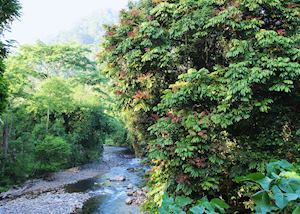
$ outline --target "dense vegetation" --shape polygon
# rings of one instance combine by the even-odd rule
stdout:
[[[137,153],[146,153],[154,165],[148,182],[152,190],[149,195],[149,202],[144,206],[153,213],[158,212],[159,206],[168,204],[169,208],[160,209],[160,213],[184,213],[200,200],[197,213],[204,213],[203,205],[221,213],[230,204],[229,213],[239,212],[244,213],[254,209],[254,203],[271,207],[262,209],[256,208],[257,213],[265,213],[279,208],[271,205],[274,199],[261,192],[254,198],[250,198],[259,188],[251,183],[237,182],[237,178],[253,172],[265,172],[267,162],[275,160],[286,159],[294,164],[295,168],[292,174],[284,174],[291,177],[296,186],[290,187],[289,193],[282,187],[276,190],[285,202],[292,190],[299,189],[299,177],[300,127],[299,107],[300,99],[299,89],[300,69],[299,28],[300,20],[299,1],[289,0],[189,0],[185,1],[169,0],[146,0],[130,5],[129,10],[125,10],[120,13],[120,24],[107,26],[103,49],[98,56],[103,70],[114,82],[113,87],[118,98],[118,104],[126,119],[130,137],[134,144]],[[177,196],[179,204],[184,203],[183,210],[175,209]],[[289,212],[299,205],[289,203]],[[271,181],[260,176],[258,181],[264,180]],[[294,196],[293,200],[299,201],[299,196]],[[216,199],[225,200],[225,204]],[[280,209],[286,208],[280,205]]]
[[[1,143],[0,158],[0,192],[11,186],[22,182],[29,178],[44,176],[48,177],[49,173],[68,167],[76,166],[93,161],[98,160],[101,154],[103,144],[126,144],[127,133],[122,124],[118,119],[118,113],[114,112],[115,107],[112,95],[104,92],[109,84],[106,79],[101,76],[96,66],[94,51],[95,47],[85,46],[75,43],[62,43],[49,45],[39,42],[34,45],[27,45],[19,47],[13,54],[8,55],[8,47],[14,44],[10,41],[0,41],[0,125],[1,134],[0,139]],[[20,6],[18,1],[10,0],[1,0],[0,5],[0,37],[8,29],[13,19],[19,16]],[[101,28],[97,24],[97,29]]]
[[[120,23],[105,26],[106,32],[97,58],[98,66],[93,58],[93,51],[98,47],[89,47],[74,43],[49,45],[42,43],[24,46],[5,60],[7,47],[1,42],[0,75],[0,113],[2,133],[2,149],[0,153],[0,186],[5,187],[21,182],[30,177],[41,176],[51,172],[96,160],[99,156],[104,143],[131,145],[139,156],[146,155],[152,167],[148,175],[149,199],[143,207],[151,213],[291,213],[296,214],[300,212],[300,92],[300,39],[299,35],[300,21],[300,2],[296,0],[141,0],[129,4],[129,8],[120,12]],[[18,13],[18,1],[4,1],[4,16],[0,16],[0,34]],[[92,44],[99,40],[91,37],[94,33],[80,32],[73,39]]]
[[[11,55],[5,62],[6,68],[4,79],[8,84],[8,96],[6,108],[1,116],[3,120],[2,133],[3,150],[0,154],[0,163],[1,169],[0,174],[1,179],[0,187],[18,183],[30,177],[40,176],[64,168],[90,162],[99,159],[103,143],[111,136],[117,121],[104,112],[105,108],[104,100],[100,92],[102,79],[91,56],[90,48],[75,44],[47,45],[43,43],[32,45],[22,46],[19,51]]]
[[[4,31],[10,28],[9,27],[11,23],[15,18],[19,16],[19,8],[20,10],[19,2],[16,0],[1,0],[0,3],[0,15],[1,13],[0,20],[0,112],[2,111],[5,106],[5,102],[7,95],[7,86],[4,80],[3,79],[4,65],[3,61],[6,56],[8,52],[8,49],[9,41],[3,41],[2,35],[3,37]]]

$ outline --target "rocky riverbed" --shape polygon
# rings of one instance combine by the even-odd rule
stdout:
[[[143,192],[134,185],[141,183],[143,170],[139,172],[134,168],[129,167],[131,166],[135,167],[140,165],[132,155],[127,153],[125,148],[117,147],[113,147],[105,146],[101,163],[89,164],[78,168],[74,168],[61,172],[55,173],[45,179],[37,179],[28,181],[20,187],[12,189],[7,192],[0,194],[0,214],[61,214],[78,213],[78,212],[86,214],[91,213],[98,213],[109,214],[110,212],[105,207],[101,207],[104,201],[104,199],[95,204],[95,200],[105,196],[106,200],[106,204],[113,203],[118,207],[125,211],[121,213],[141,213],[136,205],[144,199],[140,199],[144,193],[139,198],[138,193]],[[130,190],[134,193],[130,196],[126,196]],[[123,195],[130,198],[131,202],[128,203],[129,198],[124,198]],[[93,206],[88,205],[92,202]],[[128,186],[133,188],[127,189]]]

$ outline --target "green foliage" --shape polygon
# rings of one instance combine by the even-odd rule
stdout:
[[[7,96],[7,84],[3,77],[3,74],[5,69],[4,62],[3,62],[8,52],[8,46],[7,41],[2,41],[2,38],[4,31],[8,29],[12,21],[19,16],[20,5],[18,0],[1,0],[0,3],[0,55],[0,113],[4,110],[6,102]]]
[[[267,164],[266,171],[266,175],[260,172],[251,174],[238,178],[237,181],[252,181],[260,186],[261,190],[253,195],[252,199],[255,203],[255,212],[258,213],[282,212],[289,213],[297,213],[299,209],[300,205],[300,174],[296,172],[292,164],[284,160],[281,160]]]
[[[1,0],[0,3],[1,6],[0,11],[1,15],[0,20],[0,30],[1,34],[2,34],[4,30],[8,28],[11,23],[15,18],[19,16],[20,5],[18,0]]]
[[[73,110],[74,104],[72,101],[71,93],[72,93],[71,87],[66,80],[63,79],[58,77],[53,77],[55,78],[50,78],[44,81],[40,87],[40,89],[38,92],[34,94],[32,107],[35,108],[42,110],[45,112],[49,109],[50,113],[53,112],[69,112]]]
[[[93,60],[91,60],[89,48],[75,44],[63,44],[47,45],[39,42],[39,44],[21,47],[15,54],[9,56],[5,63],[7,69],[4,76],[9,88],[8,105],[1,117],[6,119],[1,124],[1,133],[6,133],[7,138],[0,137],[1,143],[6,139],[6,144],[0,152],[0,185],[5,187],[17,184],[29,178],[41,176],[45,173],[56,171],[65,168],[87,163],[98,160],[106,138],[110,138],[117,130],[112,128],[112,118],[105,113],[106,101],[101,91],[101,78]],[[90,76],[96,77],[92,81],[86,81]]]
[[[291,0],[262,1],[250,0],[159,1],[141,1],[120,13],[120,24],[108,26],[102,50],[99,54],[99,60],[107,76],[113,80],[119,106],[127,116],[125,120],[129,129],[129,135],[135,141],[140,142],[159,171],[153,171],[149,183],[152,188],[148,208],[153,209],[159,206],[164,192],[188,196],[194,199],[201,195],[205,195],[209,198],[222,198],[231,205],[231,212],[248,212],[244,206],[247,199],[239,194],[242,187],[231,179],[255,171],[264,172],[266,163],[272,160],[285,158],[292,162],[299,162],[299,137],[297,133],[300,127],[299,108],[299,79],[300,75],[299,52],[299,2]]]
[[[64,139],[60,137],[50,136],[46,136],[44,140],[42,142],[38,142],[35,148],[35,153],[36,159],[39,163],[38,164],[38,170],[42,171],[43,172],[53,172],[64,167],[65,167],[69,160],[69,158],[71,154],[71,145],[67,143]]]
[[[176,214],[203,214],[205,213],[210,214],[225,213],[225,210],[229,208],[229,205],[227,204],[222,200],[217,198],[213,199],[209,201],[206,196],[194,203],[192,199],[188,197],[182,196],[177,196],[175,199],[166,195],[163,198],[162,204],[158,212],[160,214],[167,214],[171,213]]]
[[[110,145],[128,145],[127,138],[127,132],[125,128],[123,123],[117,119],[111,117],[108,121],[107,131],[112,133],[106,138],[105,144]]]

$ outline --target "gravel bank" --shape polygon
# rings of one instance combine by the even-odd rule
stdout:
[[[7,202],[5,205],[0,207],[0,213],[7,214],[57,214],[72,213],[76,213],[76,209],[82,208],[84,202],[90,198],[89,194],[81,193],[71,193],[73,194],[65,193],[57,193],[49,192],[39,196],[35,198],[21,197],[16,199],[12,201]]]
[[[64,190],[64,186],[75,183],[79,181],[100,176],[106,172],[112,167],[122,164],[123,159],[118,152],[124,151],[124,148],[104,146],[103,161],[98,164],[89,164],[79,168],[75,168],[52,174],[50,182],[42,179],[36,179],[28,181],[18,188],[12,189],[7,192],[0,194],[0,214],[66,214],[75,213],[76,209],[82,208],[84,202],[88,200],[91,196],[87,193],[66,193]]]

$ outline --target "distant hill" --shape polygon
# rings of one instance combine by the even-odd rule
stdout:
[[[88,45],[99,44],[104,33],[103,24],[112,24],[117,22],[119,18],[119,11],[107,10],[103,10],[81,21],[71,29],[69,30],[64,31],[60,33],[55,37],[51,39],[50,40],[51,43],[56,43],[73,42],[78,42],[82,44]]]

